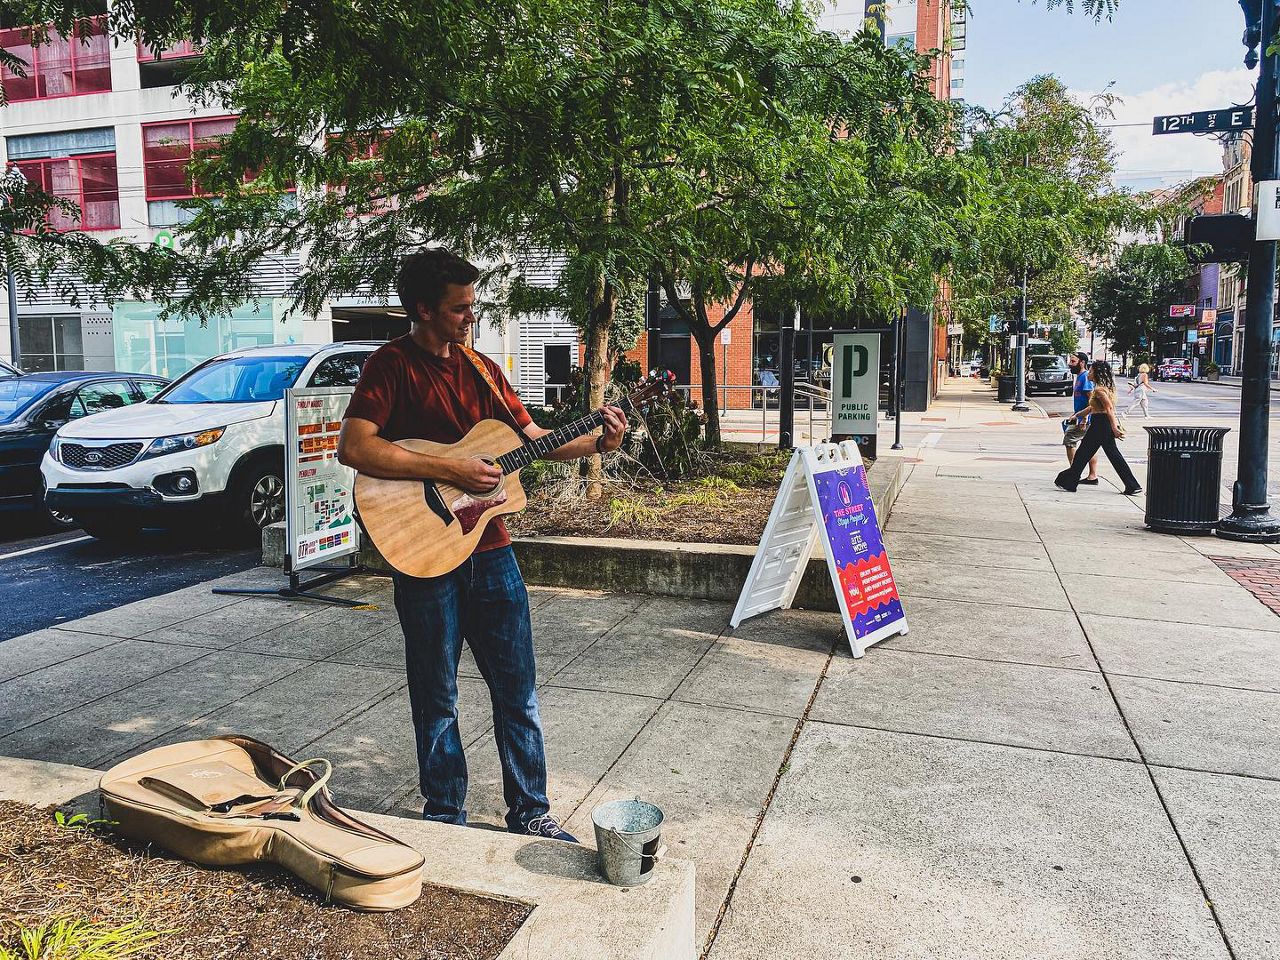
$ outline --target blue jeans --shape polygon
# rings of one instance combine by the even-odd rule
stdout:
[[[475,554],[450,574],[424,579],[395,574],[395,602],[405,639],[408,686],[415,732],[424,818],[458,824],[466,823],[467,767],[457,721],[457,672],[464,638],[469,645],[490,691],[495,738],[502,770],[508,829],[519,830],[531,819],[548,812],[545,752],[535,684],[535,664],[527,590],[510,546]]]

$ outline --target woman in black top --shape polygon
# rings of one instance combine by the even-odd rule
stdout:
[[[1116,444],[1116,438],[1123,436],[1115,411],[1115,382],[1109,363],[1095,360],[1090,369],[1090,378],[1095,385],[1088,407],[1068,420],[1078,420],[1083,417],[1088,417],[1088,428],[1077,450],[1071,466],[1057,475],[1055,485],[1070,492],[1076,492],[1084,468],[1088,462],[1100,449],[1105,452],[1110,462],[1124,484],[1124,495],[1138,494],[1143,491]]]

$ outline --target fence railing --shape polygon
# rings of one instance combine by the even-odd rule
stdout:
[[[748,442],[769,442],[777,439],[781,387],[772,385],[723,384],[717,386],[720,402],[721,429],[726,438]],[[796,381],[795,386],[795,403],[796,439],[800,439],[800,425],[807,428],[803,435],[809,439],[829,436],[831,417],[831,390],[805,381]],[[695,401],[701,406],[701,385],[677,384],[673,389],[683,395],[685,401]],[[570,387],[566,384],[545,384],[545,396],[559,400]]]

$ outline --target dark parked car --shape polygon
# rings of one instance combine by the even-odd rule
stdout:
[[[57,429],[71,420],[139,402],[156,394],[168,381],[160,377],[120,373],[102,373],[62,371],[0,377],[0,509],[19,508],[44,508],[40,463]],[[70,518],[54,512],[47,512],[51,521],[64,526],[72,525]]]
[[[1066,362],[1060,355],[1037,355],[1030,357],[1026,388],[1028,395],[1038,392],[1059,394],[1068,396],[1072,394],[1073,378]]]

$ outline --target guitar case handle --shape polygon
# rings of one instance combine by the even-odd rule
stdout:
[[[446,506],[434,482],[427,480],[423,480],[424,499],[429,509],[439,517],[446,526],[454,522],[455,518]]]

